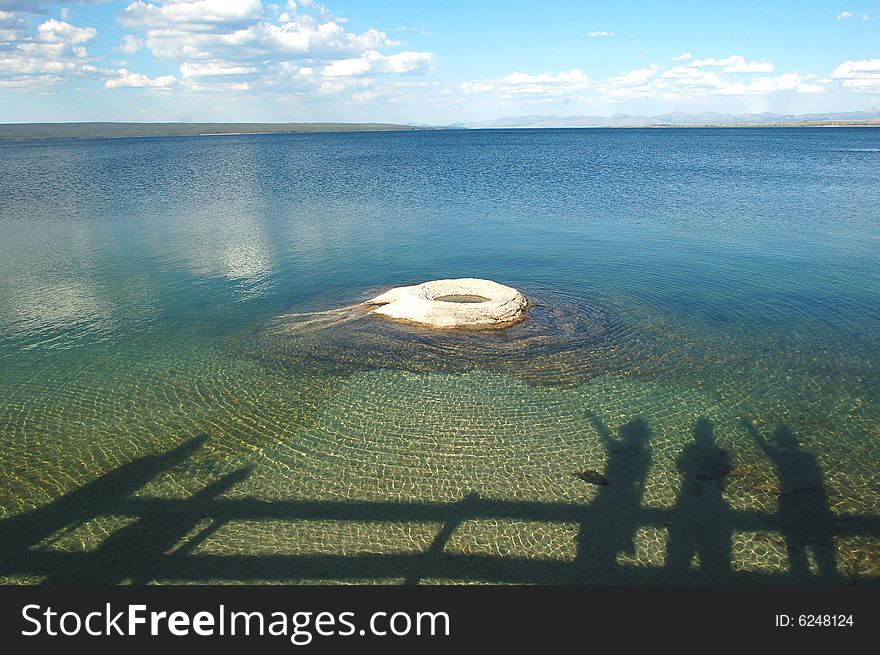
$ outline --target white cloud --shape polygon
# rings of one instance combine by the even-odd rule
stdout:
[[[812,94],[824,92],[827,82],[814,75],[805,77],[797,73],[757,76],[753,71],[773,71],[769,64],[748,62],[741,56],[734,55],[723,59],[709,59],[687,63],[665,69],[656,64],[632,69],[601,81],[593,81],[578,68],[567,72],[532,75],[519,72],[497,79],[467,81],[460,85],[460,90],[466,94],[490,94],[501,100],[518,100],[527,99],[537,102],[553,102],[575,97],[589,101],[594,90],[602,101],[615,102],[649,99],[664,101],[678,101],[711,96],[759,96],[779,92]]]
[[[172,0],[164,2],[145,2],[138,0],[128,5],[123,11],[120,18],[123,24],[129,27],[143,27],[169,29],[178,29],[182,27],[202,31],[214,31],[220,28],[243,27],[263,17],[263,9],[261,0]]]
[[[686,61],[692,59],[693,55],[691,52],[686,52],[671,58],[670,57],[670,61]]]
[[[16,12],[0,10],[0,41],[10,41],[15,40],[14,32],[26,30],[29,24],[25,19]]]
[[[588,38],[605,37],[612,37],[616,36],[616,32],[604,31],[594,31],[587,34]]]
[[[146,42],[155,57],[162,60],[213,60],[222,59],[242,61],[260,61],[268,59],[286,60],[300,58],[338,59],[360,55],[369,50],[389,47],[395,44],[383,33],[376,30],[369,30],[361,34],[347,33],[342,26],[333,21],[318,23],[310,17],[298,16],[291,22],[280,25],[262,22],[239,29],[220,32],[187,31],[180,29],[152,29],[147,31]]]
[[[369,78],[357,77],[334,77],[322,79],[318,85],[318,91],[322,94],[340,94],[344,92],[353,91],[360,89],[365,89],[374,86],[375,80]]]
[[[842,11],[837,17],[837,21],[850,20],[858,17],[862,22],[870,20],[870,16],[868,14],[864,13],[855,14],[849,11]]]
[[[174,85],[177,81],[175,77],[171,75],[151,78],[146,75],[129,71],[126,69],[120,69],[117,73],[117,77],[106,80],[105,85],[106,88],[166,88]]]
[[[804,77],[797,73],[788,73],[775,76],[764,76],[745,81],[739,76],[728,80],[721,75],[729,65],[737,72],[735,64],[723,64],[719,66],[715,60],[710,60],[716,63],[709,66],[680,65],[664,71],[657,76],[653,74],[657,68],[637,69],[621,76],[610,78],[600,87],[604,97],[610,100],[625,100],[639,98],[651,98],[672,101],[680,101],[707,96],[739,96],[762,95],[784,91],[806,94],[823,93],[825,82],[813,76]],[[707,69],[721,67],[721,71]]]
[[[649,97],[655,93],[649,81],[657,72],[659,67],[654,63],[650,67],[633,69],[621,75],[608,78],[599,90],[606,99],[616,100]]]
[[[799,73],[787,73],[772,77],[760,77],[748,83],[738,81],[727,83],[720,87],[717,92],[723,95],[738,95],[765,94],[778,91],[791,91],[804,94],[824,93],[824,87],[820,84],[807,82]]]
[[[647,68],[633,69],[622,75],[609,78],[608,82],[614,84],[624,86],[630,86],[642,84],[655,74],[658,66],[654,64]]]
[[[550,102],[565,97],[581,94],[591,86],[591,79],[579,69],[575,69],[554,74],[544,73],[533,75],[517,72],[500,79],[467,81],[460,85],[461,90],[467,94],[473,94],[492,93],[501,99],[529,98],[545,102]]]
[[[446,89],[438,89],[440,83],[422,80],[413,82],[395,81],[380,88],[371,88],[355,93],[351,96],[351,103],[374,103],[378,102],[389,103],[397,103],[408,102],[418,98],[424,98],[427,93],[439,91],[443,93]]]
[[[122,39],[122,44],[115,49],[124,54],[131,55],[136,53],[141,50],[144,46],[143,40],[132,35],[124,35]]]
[[[38,40],[48,43],[64,43],[77,44],[86,42],[92,39],[97,35],[97,31],[92,27],[83,28],[77,27],[65,22],[51,19],[41,24],[40,24],[37,30]]]
[[[267,58],[283,59],[312,57],[334,59],[358,56],[369,50],[398,45],[383,32],[371,29],[359,34],[346,31],[342,25],[342,19],[333,20],[302,13],[283,12],[276,22],[266,19],[260,0],[182,0],[153,4],[137,0],[123,11],[122,20],[127,26],[146,30],[146,43],[156,58],[164,60],[221,60],[254,61]]]
[[[833,72],[832,77],[841,81],[843,87],[857,92],[880,93],[880,59],[873,59],[869,60],[847,61],[839,65]]]
[[[71,77],[101,77],[106,73],[95,66],[84,44],[93,39],[98,34],[94,28],[75,26],[63,21],[49,19],[38,25],[32,35],[23,30],[13,29],[3,34],[6,42],[0,52],[0,86],[25,89],[58,86]],[[3,16],[3,20],[10,20],[9,16]]]
[[[337,60],[325,67],[322,72],[323,77],[346,77],[380,73],[400,74],[429,72],[433,69],[435,58],[433,54],[428,52],[414,52],[408,51],[390,55],[384,55],[374,50],[369,50],[359,57]]]
[[[747,62],[743,56],[739,55],[733,55],[717,60],[712,58],[701,60],[694,60],[687,65],[693,67],[720,67],[724,72],[737,73],[748,73],[771,72],[775,69],[769,62],[757,62],[755,61]]]
[[[378,29],[367,29],[360,32],[348,30],[345,18],[332,15],[327,9],[315,2],[299,0],[265,5],[257,0],[137,0],[129,3],[122,13],[122,23],[138,31],[154,59],[176,64],[179,68],[183,89],[202,91],[215,90],[267,92],[281,98],[348,91],[364,92],[364,85],[386,85],[390,76],[430,74],[437,58],[430,52],[387,52],[400,44]],[[381,84],[369,76],[383,76]]]
[[[713,71],[704,71],[697,68],[685,66],[677,66],[665,71],[661,75],[659,79],[665,81],[659,86],[662,88],[667,88],[671,86],[678,88],[716,88],[724,84],[719,74]]]
[[[185,63],[180,66],[180,70],[182,78],[204,77],[251,75],[259,71],[256,67],[230,65],[220,62],[207,62],[205,63]]]
[[[385,31],[398,32],[407,32],[416,33],[424,37],[429,37],[433,36],[432,32],[422,27],[399,26],[392,29],[385,30]]]

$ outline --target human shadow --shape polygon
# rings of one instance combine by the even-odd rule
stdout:
[[[635,534],[640,525],[640,509],[645,483],[652,459],[652,453],[648,443],[651,433],[648,423],[642,418],[633,419],[619,429],[618,438],[614,438],[610,429],[596,416],[590,415],[590,419],[606,448],[609,457],[603,474],[608,483],[602,486],[592,503],[584,509],[578,540],[577,558],[575,564],[575,574],[578,581],[608,581],[614,578],[613,572],[618,568],[618,553],[635,554]]]
[[[839,578],[834,540],[835,520],[829,508],[822,470],[814,455],[804,448],[788,426],[778,424],[772,435],[772,439],[766,439],[747,418],[740,421],[753,440],[774,465],[779,483],[778,511],[777,516],[779,527],[785,538],[791,574],[799,579],[809,579],[812,575],[809,564],[808,549],[812,550],[818,570],[818,576],[832,580]]]
[[[156,495],[137,491],[193,455],[205,438],[190,439],[164,454],[141,457],[44,506],[0,522],[0,578],[9,581],[45,580],[50,583],[104,583],[168,581],[206,582],[323,580],[420,582],[434,580],[561,584],[584,583],[646,584],[729,582],[745,584],[786,584],[803,581],[787,571],[729,570],[727,551],[715,544],[729,541],[729,532],[775,529],[792,536],[793,543],[828,544],[835,535],[880,536],[880,518],[874,515],[842,516],[836,527],[825,524],[824,532],[797,533],[791,515],[795,510],[784,504],[777,516],[756,511],[721,509],[713,487],[722,487],[728,460],[716,451],[709,421],[697,422],[693,447],[687,447],[678,462],[685,479],[699,482],[703,494],[681,499],[675,509],[641,505],[645,482],[652,457],[649,425],[641,418],[625,423],[616,436],[596,417],[591,418],[608,451],[607,481],[591,504],[487,498],[471,492],[455,502],[414,502],[387,500],[268,499],[228,492],[251,473],[246,467],[217,477],[193,494]],[[483,554],[463,548],[453,536],[465,523],[498,522],[517,524],[579,524],[577,552],[568,557],[534,554]],[[349,541],[332,544],[335,550],[300,548],[286,537],[276,542],[270,530],[260,532],[270,543],[257,543],[248,537],[248,525],[262,522],[294,537],[311,523],[353,524],[437,525],[433,542],[426,546],[393,544],[362,550]],[[673,529],[671,562],[685,562],[698,552],[703,567],[684,571],[673,565],[619,560],[619,554],[635,553],[634,537],[640,528],[659,530],[671,525]],[[89,550],[69,546],[76,529],[100,518],[121,518],[127,521]],[[717,509],[713,537],[682,531],[685,516],[708,524],[713,508]],[[541,543],[541,528],[536,525],[535,543]],[[809,580],[835,582],[830,575]],[[703,454],[688,454],[700,444]],[[800,555],[792,552],[793,568]],[[235,536],[230,542],[225,527]],[[572,476],[571,484],[584,484]]]
[[[730,546],[732,533],[730,508],[723,497],[726,476],[731,472],[731,462],[728,453],[715,443],[713,422],[704,417],[699,417],[693,429],[694,442],[685,447],[677,459],[675,464],[682,475],[682,486],[676,500],[673,518],[669,525],[669,536],[667,550],[667,568],[680,574],[691,569],[696,559],[700,571],[710,578],[726,578],[730,570],[731,560]]]

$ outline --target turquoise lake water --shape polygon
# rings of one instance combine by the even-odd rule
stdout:
[[[0,580],[8,582],[736,582],[776,583],[878,581],[880,566],[880,128],[423,131],[0,143]],[[392,286],[448,277],[484,277],[518,288],[532,303],[526,322],[491,333],[432,332],[365,316],[350,321],[310,321],[311,313],[349,306]]]

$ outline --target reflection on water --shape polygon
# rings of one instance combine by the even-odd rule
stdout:
[[[111,331],[113,323],[112,308],[102,297],[100,291],[86,281],[70,280],[34,280],[20,279],[16,287],[4,290],[8,309],[7,316],[10,321],[10,330],[13,335],[20,336],[43,334],[68,330],[80,330],[90,333],[99,334]],[[49,345],[49,341],[28,346]]]
[[[877,260],[880,172],[863,151],[877,147],[876,130],[604,130],[257,136],[0,144],[0,579],[11,582],[276,580],[370,582],[856,582],[880,578],[880,393],[880,267]],[[528,320],[503,331],[467,334],[422,330],[344,309],[391,286],[460,276],[489,277],[523,290],[532,303]]]
[[[219,214],[193,214],[184,221],[175,237],[175,249],[174,256],[185,262],[197,276],[222,276],[234,283],[234,288],[241,301],[256,297],[271,287],[273,270],[276,265],[273,245],[261,218],[248,212],[225,213]]]

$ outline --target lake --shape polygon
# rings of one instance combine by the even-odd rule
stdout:
[[[880,128],[674,129],[458,130],[2,142],[0,148],[0,580],[6,582],[435,582],[788,583],[878,580],[880,564]],[[524,323],[496,332],[437,332],[337,311],[394,286],[450,277],[485,277],[518,288],[533,304]]]

